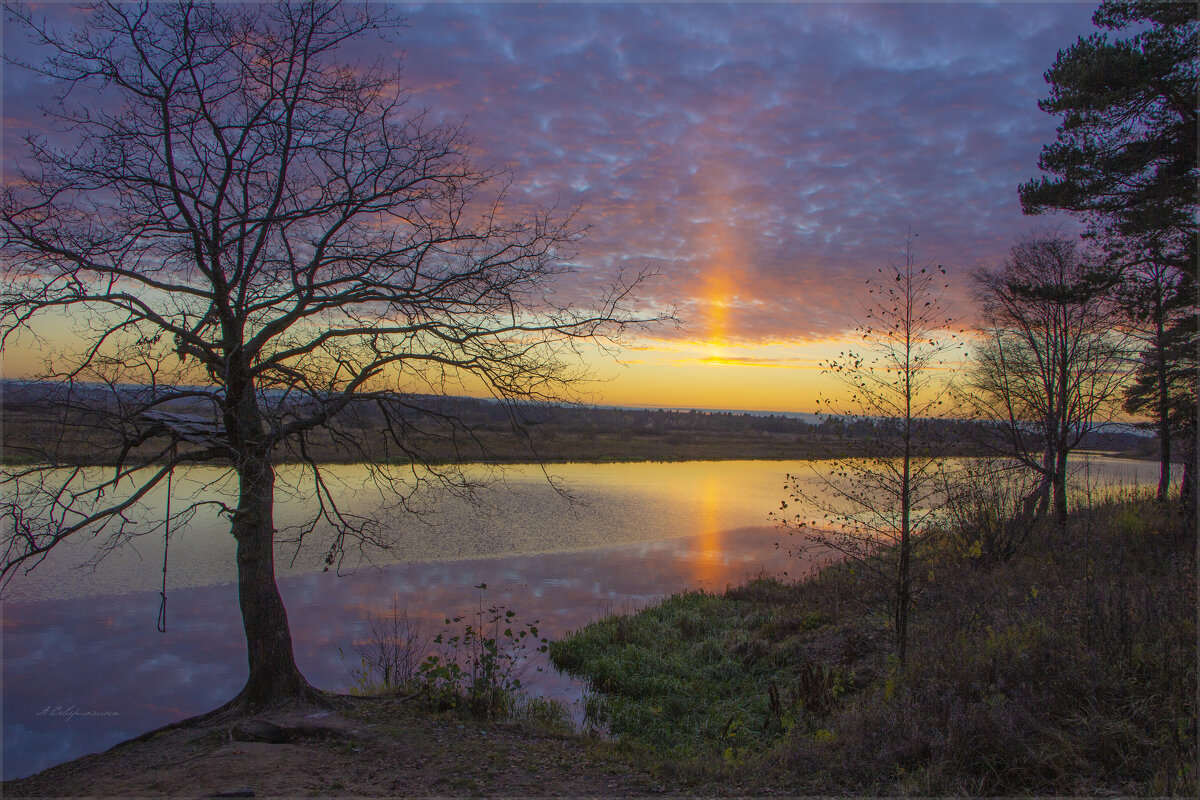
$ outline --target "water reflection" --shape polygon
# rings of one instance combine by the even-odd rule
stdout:
[[[440,624],[445,617],[473,610],[477,599],[473,585],[488,584],[487,601],[516,609],[523,621],[539,620],[543,633],[554,638],[606,613],[634,610],[683,588],[721,589],[757,572],[800,574],[805,567],[775,547],[781,532],[763,525],[767,512],[778,507],[786,472],[807,474],[805,462],[700,462],[667,464],[565,465],[551,468],[575,491],[577,503],[568,505],[536,469],[516,470],[486,491],[481,508],[453,500],[432,504],[424,521],[396,518],[398,545],[394,551],[370,554],[383,568],[361,567],[345,578],[319,571],[322,542],[296,556],[281,550],[279,584],[289,611],[299,665],[316,686],[341,690],[352,680],[338,648],[356,665],[353,643],[369,635],[366,612],[389,610],[394,595],[410,615]],[[172,544],[167,634],[155,634],[162,541],[149,539],[104,561],[96,571],[76,569],[95,549],[87,540],[55,554],[33,574],[10,585],[3,608],[3,778],[26,775],[215,706],[232,697],[246,679],[245,653],[232,569],[232,542],[221,519],[198,515]],[[1090,477],[1128,485],[1154,482],[1153,463],[1094,459]],[[547,671],[531,684],[540,693],[574,700],[580,690],[567,679]],[[210,491],[218,471],[198,467],[175,483],[198,498]],[[352,466],[335,470],[346,499],[362,489],[361,475]],[[281,524],[298,521],[307,509],[299,495],[279,507]]]
[[[392,511],[362,468],[345,464],[329,468],[328,480],[341,507],[366,516],[382,512],[393,547],[351,552],[343,568],[352,570],[361,566],[555,552],[671,538],[764,524],[767,512],[778,504],[785,473],[804,462],[735,462],[690,462],[686,463],[584,464],[554,465],[548,469],[570,496],[559,493],[537,467],[515,467],[480,491],[477,504],[444,494],[425,497],[419,515]],[[84,538],[64,543],[30,577],[18,576],[5,590],[5,600],[30,600],[154,590],[161,580],[162,533],[135,538],[130,545],[107,556],[98,570],[86,566],[97,550],[97,541]],[[226,521],[206,506],[171,537],[169,587],[178,589],[233,581],[234,547]],[[294,487],[302,481],[295,467],[282,467],[275,523],[285,530],[310,518],[312,499]],[[329,539],[318,531],[299,548],[285,544],[278,546],[276,564],[280,575],[299,574],[321,569]],[[179,508],[186,499],[201,500],[215,498],[222,470],[199,466],[177,473],[172,508]],[[160,490],[141,511],[147,530],[161,520],[166,496]],[[493,477],[482,468],[472,468],[472,478]]]
[[[231,697],[245,681],[245,654],[233,583],[171,592],[167,634],[154,633],[158,594],[140,592],[89,598],[6,604],[4,623],[4,778],[18,777],[111,745],[151,729],[212,708]],[[358,664],[354,643],[368,637],[367,612],[388,612],[393,597],[410,615],[440,628],[446,616],[473,611],[478,598],[474,585],[487,583],[485,604],[499,603],[517,611],[522,622],[538,620],[542,634],[555,638],[604,614],[640,608],[667,594],[691,587],[719,589],[753,574],[785,568],[775,529],[759,527],[699,536],[564,553],[408,564],[361,570],[348,579],[320,573],[289,576],[279,581],[292,623],[297,658],[302,670],[318,686],[343,690],[351,681],[350,668]],[[525,682],[537,693],[575,702],[581,691],[569,678],[549,670],[526,672]]]
[[[699,495],[700,500],[698,521],[700,534],[697,538],[697,545],[699,552],[693,577],[696,586],[709,585],[720,574],[721,566],[720,561],[724,550],[719,520],[721,505],[721,495],[717,476],[707,476],[700,486]]]

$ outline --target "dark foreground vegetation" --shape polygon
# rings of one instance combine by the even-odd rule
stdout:
[[[1180,527],[1176,506],[1128,495],[1075,511],[1063,531],[1049,525],[1008,561],[986,561],[975,542],[948,535],[920,541],[909,656],[904,666],[894,658],[888,616],[870,611],[879,584],[849,563],[829,566],[810,580],[789,584],[762,577],[718,595],[686,592],[638,614],[602,619],[550,647],[555,665],[586,678],[593,690],[586,712],[645,758],[665,781],[809,793],[936,794],[1071,794],[1103,792],[1196,795],[1196,536]]]

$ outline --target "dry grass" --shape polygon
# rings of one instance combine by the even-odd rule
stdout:
[[[1036,529],[1022,548],[1005,561],[972,557],[948,537],[923,542],[909,662],[901,666],[891,655],[887,620],[871,614],[863,600],[877,589],[847,565],[832,566],[806,583],[787,585],[760,579],[720,596],[684,595],[629,618],[606,619],[558,645],[551,653],[605,691],[593,702],[616,732],[643,743],[661,774],[714,789],[729,781],[754,791],[887,794],[1071,794],[1105,792],[1194,796],[1196,789],[1196,612],[1195,535],[1182,529],[1172,506],[1129,494],[1076,512],[1066,530]],[[672,704],[661,689],[664,682],[680,684],[689,702]],[[720,724],[729,717],[739,721],[734,730]]]

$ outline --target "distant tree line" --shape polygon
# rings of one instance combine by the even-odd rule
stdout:
[[[789,435],[841,441],[872,440],[893,424],[890,419],[824,414],[815,422],[784,414],[678,409],[637,409],[584,405],[501,403],[466,396],[414,395],[399,399],[387,413],[427,425],[437,419],[453,420],[464,429],[484,429],[499,433],[511,433],[514,413],[527,431],[548,428],[580,434],[643,434],[686,432]],[[2,380],[6,408],[11,412],[47,409],[76,411],[87,426],[114,413],[121,403],[156,404],[169,411],[201,418],[212,413],[207,399],[180,397],[179,387],[152,387],[133,385],[116,388],[75,383],[66,397],[62,386],[49,382]],[[1090,430],[1079,445],[1085,448],[1114,451],[1144,450],[1154,439],[1132,431],[1132,426],[1112,426]],[[925,430],[935,437],[977,443],[983,436],[984,425],[979,420],[943,418],[924,420]],[[358,426],[377,426],[385,420],[385,413],[377,406],[366,405],[354,411]],[[277,413],[300,413],[308,401],[278,397],[265,404],[279,407]],[[156,402],[154,394],[170,392],[170,401]]]

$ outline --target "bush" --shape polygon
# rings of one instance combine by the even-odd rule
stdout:
[[[355,642],[355,648],[360,658],[360,666],[351,670],[355,680],[350,690],[353,695],[393,693],[402,688],[414,686],[419,676],[419,665],[431,646],[430,625],[421,619],[410,619],[406,608],[400,607],[398,597],[393,596],[390,613],[382,614],[372,611],[367,614],[369,634],[366,639]]]
[[[542,731],[557,733],[571,733],[574,729],[572,715],[569,708],[561,699],[549,698],[519,694],[508,718],[512,721]]]
[[[945,473],[945,514],[951,545],[960,557],[973,559],[986,566],[1006,561],[1016,555],[1038,525],[1037,519],[1023,508],[1023,500],[1033,487],[1020,465],[1000,459],[966,459],[952,471]]]
[[[478,606],[474,612],[445,619],[446,628],[431,637],[428,625],[410,620],[394,599],[391,615],[367,615],[372,636],[356,645],[362,666],[351,671],[355,679],[351,694],[410,693],[437,710],[462,709],[479,718],[507,718],[520,713],[536,715],[549,711],[551,702],[525,696],[521,679],[529,666],[528,650],[547,653],[548,639],[539,636],[537,621],[521,623],[515,612],[500,605],[484,605],[485,584],[480,584]]]

